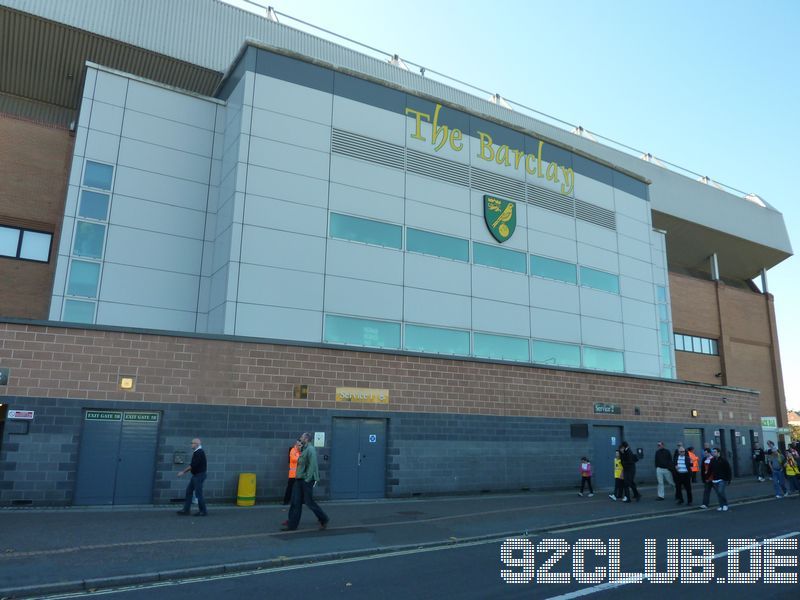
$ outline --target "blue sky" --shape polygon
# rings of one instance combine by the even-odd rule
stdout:
[[[800,209],[791,186],[797,167],[795,120],[800,101],[800,3],[788,0],[757,3],[733,0],[652,2],[618,0],[613,2],[508,0],[493,3],[460,1],[273,0],[276,10],[402,57],[647,152],[738,189],[758,194],[783,214],[795,250],[800,242]],[[787,405],[800,410],[800,323],[795,306],[800,290],[800,259],[790,258],[768,272],[769,287],[775,299]],[[296,22],[283,18],[282,23],[303,29]],[[241,0],[229,0],[233,5],[248,6]]]

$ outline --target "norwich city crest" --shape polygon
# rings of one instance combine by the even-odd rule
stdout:
[[[507,240],[513,235],[516,225],[516,206],[514,202],[500,199],[492,196],[486,195],[484,198],[484,214],[486,223],[491,233],[496,240],[501,243]]]

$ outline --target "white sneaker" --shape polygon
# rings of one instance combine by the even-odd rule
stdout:
[[[617,497],[610,493],[608,497],[613,501],[617,501]]]
[[[589,493],[588,496],[589,497],[593,497],[594,495],[593,493]]]
[[[723,507],[718,507],[717,510],[718,511],[720,512],[723,511]]]
[[[784,497],[781,495],[776,495],[776,499],[780,499]]]
[[[578,495],[581,497],[583,497],[583,493],[582,492],[578,492]]]
[[[722,510],[723,512],[728,511],[728,506],[726,505],[722,507]]]
[[[762,482],[766,480],[762,477],[759,477],[758,480],[760,482]]]
[[[630,502],[630,499],[628,497],[624,497],[622,501],[628,503]]]
[[[701,509],[707,509],[708,507],[708,506],[704,504],[699,507]]]

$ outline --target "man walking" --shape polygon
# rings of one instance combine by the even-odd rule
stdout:
[[[659,441],[657,450],[655,454],[655,463],[657,479],[657,500],[662,501],[664,500],[665,489],[664,484],[665,482],[674,488],[676,487],[673,478],[673,459],[669,452],[665,447],[663,442]]]
[[[728,503],[725,489],[732,479],[730,466],[726,459],[721,454],[718,448],[712,448],[712,459],[710,463],[710,470],[712,483],[720,505],[717,510],[720,511],[728,511]]]
[[[184,507],[176,514],[183,515],[189,515],[192,501],[193,494],[197,497],[199,511],[195,516],[207,516],[206,506],[203,495],[203,485],[206,478],[207,470],[207,463],[206,456],[199,438],[194,438],[191,443],[193,451],[190,465],[176,474],[179,478],[191,470],[191,478],[186,489]]]
[[[703,497],[701,509],[707,509],[710,501],[710,493],[714,486],[712,479],[712,473],[710,468],[710,464],[713,458],[711,450],[708,448],[704,448],[703,453],[703,459],[701,465],[701,476],[704,486]]]
[[[620,447],[620,456],[623,468],[623,502],[631,502],[631,491],[635,500],[640,501],[641,497],[636,486],[635,481],[636,468],[635,464],[639,459],[630,449],[628,442],[623,441]]]
[[[683,504],[683,489],[686,489],[687,499],[687,505],[691,505],[692,501],[691,472],[692,462],[683,446],[679,446],[677,455],[675,459],[676,495],[676,500],[677,504]]]
[[[765,454],[759,443],[757,441],[754,445],[752,457],[756,476],[759,482],[763,482],[765,479],[766,464],[765,466]]]
[[[779,449],[775,445],[774,441],[770,440],[767,442],[768,448],[766,451],[766,461],[772,473],[772,480],[776,498],[783,498],[787,493],[784,472],[784,464],[785,460]]]
[[[302,505],[305,504],[313,511],[319,522],[319,528],[325,530],[330,519],[313,499],[313,489],[320,478],[316,450],[311,442],[313,436],[307,432],[301,435],[300,439],[302,446],[301,454],[298,459],[295,482],[292,491],[291,506],[289,512],[288,522],[280,530],[289,531],[297,529],[302,515]]]

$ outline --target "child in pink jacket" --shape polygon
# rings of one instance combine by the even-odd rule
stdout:
[[[581,461],[579,469],[581,477],[581,486],[579,496],[583,497],[585,487],[588,483],[589,494],[588,492],[588,497],[593,497],[594,494],[591,480],[592,474],[592,467],[588,458],[584,456],[580,459]]]

